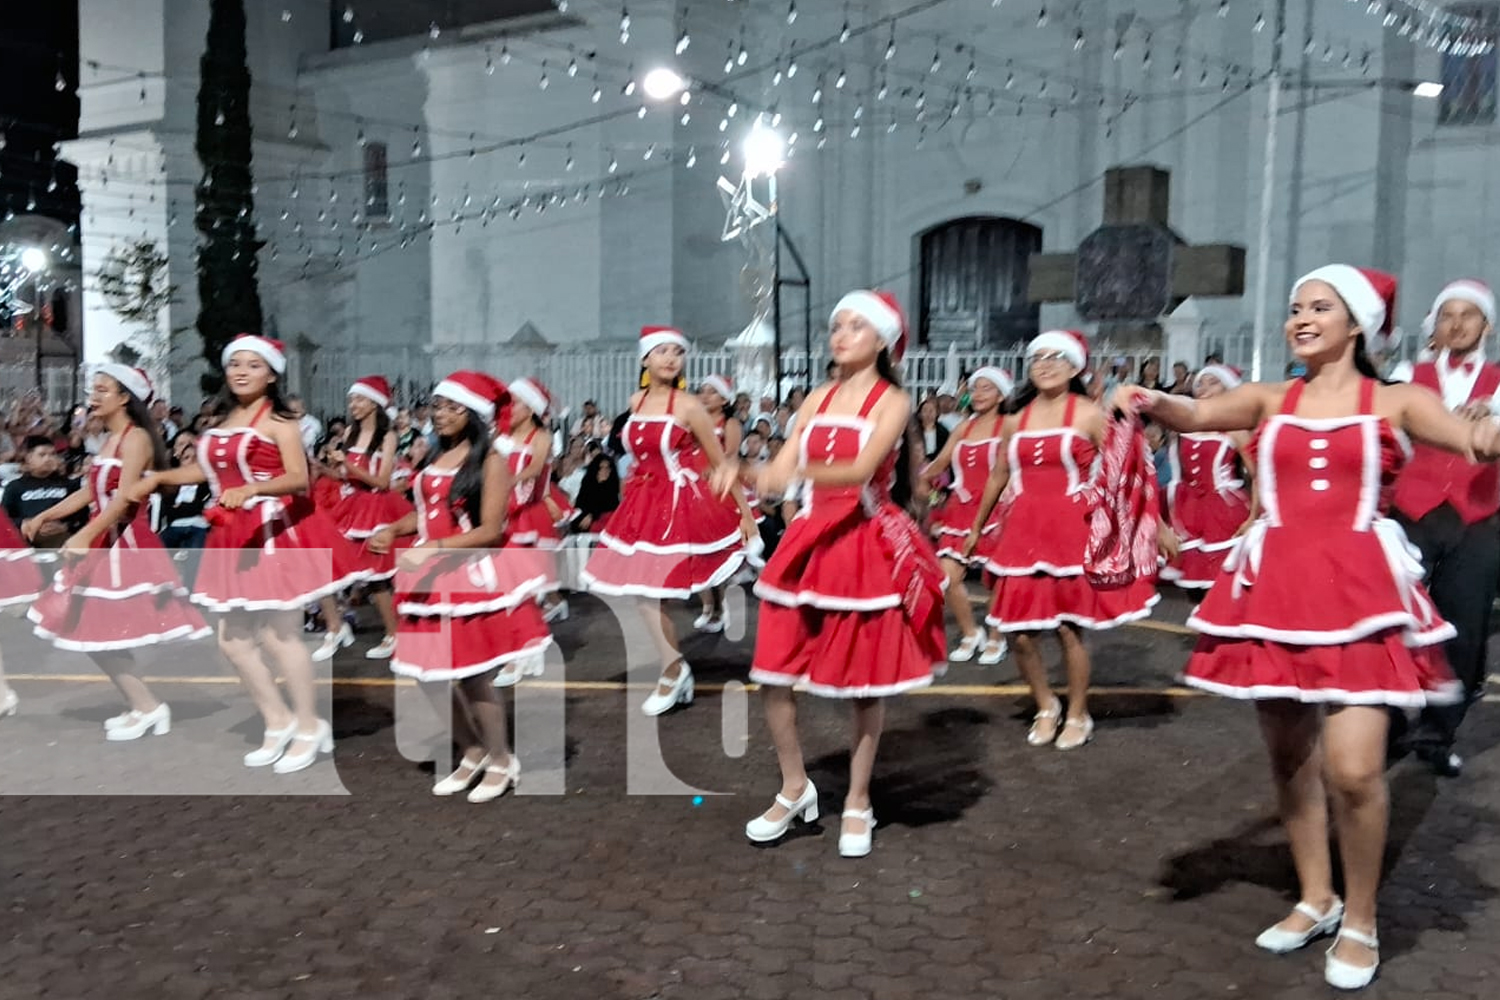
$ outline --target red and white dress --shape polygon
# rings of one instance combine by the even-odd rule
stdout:
[[[1230,697],[1413,707],[1457,700],[1463,693],[1447,667],[1439,645],[1456,633],[1437,613],[1422,583],[1423,566],[1399,525],[1381,515],[1382,495],[1409,456],[1408,442],[1372,410],[1374,381],[1363,382],[1359,415],[1323,420],[1295,416],[1304,383],[1299,379],[1287,392],[1281,411],[1261,426],[1256,443],[1260,518],[1236,544],[1215,583],[1187,623],[1202,634],[1183,676],[1187,684]]]
[[[37,597],[43,585],[42,577],[32,549],[7,515],[0,513],[0,607],[31,602]]]
[[[549,460],[536,478],[523,480],[519,476],[533,458],[532,443],[538,431],[534,427],[523,440],[518,442],[505,435],[496,436],[494,448],[505,460],[513,480],[504,546],[530,550],[536,571],[545,577],[547,590],[555,590],[558,585],[555,551],[561,547],[561,535],[547,506],[548,489],[551,485]]]
[[[1003,518],[993,540],[976,551],[995,578],[993,603],[985,622],[1003,633],[1054,629],[1065,623],[1088,629],[1105,629],[1148,616],[1159,599],[1152,578],[1140,577],[1121,587],[1098,587],[1085,576],[1097,450],[1091,439],[1072,427],[1077,397],[1068,395],[1062,428],[1027,430],[1032,407],[1022,410],[1016,430],[1006,443],[1010,477],[999,503]]]
[[[553,642],[534,599],[548,586],[546,576],[538,572],[534,557],[505,549],[439,551],[415,571],[398,571],[395,577],[395,606],[399,616],[391,672],[425,681],[451,680],[485,673],[510,661],[544,651]],[[417,474],[414,484],[419,542],[454,537],[472,529],[472,522],[464,513],[453,514],[448,497],[458,470],[427,468]]]
[[[168,552],[150,525],[149,504],[136,504],[109,531],[99,536],[84,556],[75,563],[64,565],[27,613],[36,634],[60,649],[88,652],[128,649],[171,641],[204,638],[212,632],[192,603]],[[88,472],[91,487],[90,518],[97,518],[118,492],[123,463],[117,455],[94,457]]]
[[[286,473],[277,444],[255,428],[271,408],[267,400],[248,426],[204,430],[197,451],[213,497],[204,514],[210,525],[192,595],[193,602],[216,612],[243,610],[300,610],[315,600],[341,590],[366,577],[352,544],[342,536],[331,517],[306,494],[252,497],[244,506],[232,511],[217,504],[224,490],[277,478]]]
[[[969,438],[981,417],[971,415],[958,432],[959,439],[951,454],[951,487],[947,497],[931,518],[932,533],[936,536],[937,555],[966,564],[971,560],[963,554],[964,544],[973,526],[987,481],[994,466],[1003,439],[999,433],[999,422],[991,415],[995,430],[991,437]],[[988,541],[993,542],[993,534],[1000,525],[1002,511],[998,503],[981,532],[981,548]]]
[[[689,449],[684,452],[683,462],[701,476],[706,476],[708,468],[708,455],[695,438]],[[753,489],[742,482],[739,487],[753,520],[758,524],[764,520],[764,513],[758,508],[759,501]],[[717,420],[714,430],[720,446],[727,456],[725,429],[726,417],[720,416]],[[732,510],[737,520],[742,516],[739,506],[733,494],[728,494],[719,501]]]
[[[340,483],[339,498],[330,512],[342,535],[357,547],[358,564],[370,580],[387,580],[395,573],[395,559],[399,546],[383,554],[372,553],[366,544],[375,533],[398,522],[413,510],[411,502],[394,489],[378,489],[356,479],[350,478]],[[345,452],[345,464],[373,475],[377,474],[382,456],[379,451],[367,451],[351,448]]]
[[[694,435],[672,417],[676,389],[669,394],[666,413],[655,417],[633,412],[623,428],[622,439],[633,460],[619,505],[600,534],[601,546],[593,551],[579,576],[586,588],[605,594],[680,599],[729,581],[745,559],[738,510],[714,496],[705,477],[684,460]]]
[[[1180,540],[1180,556],[1161,571],[1161,577],[1189,590],[1210,588],[1235,540],[1236,534],[1249,516],[1250,503],[1240,471],[1239,451],[1230,435],[1222,433],[1180,434],[1169,450],[1172,478],[1167,489],[1167,512],[1174,532]]]
[[[880,697],[926,686],[946,669],[947,651],[943,620],[945,576],[928,541],[908,515],[889,500],[889,488],[897,455],[894,450],[867,484],[844,486],[811,485],[754,588],[762,601],[750,680],[763,684],[789,686],[803,682],[810,693],[835,698]],[[831,389],[801,436],[801,464],[855,461],[875,426],[867,415],[890,384],[880,380],[866,398],[857,416],[828,415],[824,412],[838,390]]]

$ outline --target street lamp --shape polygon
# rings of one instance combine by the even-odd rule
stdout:
[[[32,246],[22,249],[20,256],[21,267],[35,275],[44,270],[47,264],[47,254],[39,247]]]

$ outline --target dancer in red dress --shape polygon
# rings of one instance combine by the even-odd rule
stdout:
[[[126,702],[126,711],[104,723],[107,741],[130,741],[151,733],[162,736],[170,731],[172,713],[135,672],[134,647],[205,637],[211,633],[198,611],[192,606],[171,557],[152,528],[147,504],[129,502],[122,494],[150,470],[168,467],[167,451],[147,410],[155,391],[145,371],[111,363],[100,367],[90,393],[89,412],[102,419],[109,435],[99,454],[93,458],[82,488],[27,523],[26,529],[34,533],[46,522],[67,519],[87,505],[92,519],[63,546],[64,564],[27,613],[37,635],[60,649],[87,653],[115,685]]]
[[[1146,617],[1158,599],[1152,578],[1140,578],[1122,587],[1098,587],[1087,578],[1085,563],[1097,455],[1104,436],[1104,412],[1088,398],[1079,376],[1087,369],[1088,351],[1081,333],[1055,330],[1037,336],[1027,348],[1028,378],[1002,428],[1007,450],[993,468],[964,548],[967,553],[978,553],[996,579],[988,626],[1012,636],[1011,649],[1039,707],[1026,739],[1031,746],[1053,745],[1060,750],[1077,749],[1092,739],[1094,724],[1086,706],[1092,664],[1080,630],[1101,630]],[[1068,681],[1067,718],[1059,725],[1064,706],[1052,691],[1036,642],[1038,632],[1055,632],[1061,645]],[[983,532],[999,500],[1003,507],[1001,526],[986,543]]]
[[[534,378],[520,378],[509,385],[510,399],[508,425],[499,428],[493,446],[506,462],[513,486],[508,515],[506,545],[535,550],[538,566],[545,575],[544,621],[566,620],[570,609],[558,593],[557,553],[561,546],[561,533],[556,525],[564,511],[550,495],[553,437],[543,424],[551,406],[551,396],[543,383]]]
[[[697,396],[709,415],[724,454],[729,457],[739,456],[743,427],[729,414],[734,400],[733,388],[728,378],[717,373],[706,376]],[[724,601],[725,584],[702,590],[702,611],[692,624],[696,630],[708,633],[723,633],[729,624],[728,611]],[[753,510],[746,490],[742,486],[733,490],[722,502],[733,509],[741,524],[741,533],[750,541],[751,549],[747,551],[747,559],[753,550],[758,560],[758,519]],[[707,472],[707,455],[701,448],[694,446],[683,457],[684,465],[703,474]]]
[[[1327,265],[1301,278],[1293,288],[1285,333],[1291,353],[1308,373],[1287,383],[1250,383],[1215,398],[1194,401],[1128,386],[1116,392],[1115,406],[1138,409],[1179,432],[1257,430],[1259,518],[1236,546],[1211,590],[1188,623],[1203,634],[1185,670],[1186,683],[1223,695],[1255,700],[1301,890],[1294,913],[1262,934],[1256,944],[1275,953],[1298,949],[1322,934],[1339,933],[1325,959],[1325,978],[1334,986],[1357,989],[1371,982],[1377,968],[1376,901],[1386,840],[1388,803],[1384,772],[1389,706],[1418,707],[1462,696],[1438,645],[1452,634],[1421,585],[1422,566],[1399,526],[1381,515],[1383,495],[1409,454],[1406,433],[1441,449],[1488,461],[1500,456],[1500,430],[1493,421],[1465,422],[1449,412],[1432,392],[1414,385],[1381,385],[1365,351],[1365,331],[1381,331],[1394,306],[1395,278],[1343,265]],[[1328,839],[1330,802],[1340,847],[1346,900],[1335,897]]]
[[[780,495],[795,476],[805,482],[804,502],[763,570],[754,590],[762,600],[751,679],[762,685],[767,723],[776,746],[783,784],[772,808],[746,825],[747,838],[758,843],[777,840],[798,817],[811,822],[819,813],[818,792],[806,773],[798,735],[794,685],[822,697],[852,699],[853,733],[849,785],[843,804],[839,854],[850,858],[869,854],[875,825],[869,786],[884,717],[883,697],[925,686],[946,668],[941,566],[917,524],[888,498],[899,444],[911,416],[911,397],[900,389],[893,365],[903,351],[907,324],[896,300],[888,292],[854,291],[841,298],[831,315],[830,354],[840,366],[839,379],[812,391],[796,417],[792,439],[757,478],[761,495]]]
[[[950,662],[966,662],[978,655],[978,663],[989,665],[1002,662],[1008,649],[1003,635],[987,636],[984,629],[976,624],[964,577],[972,560],[963,554],[964,542],[972,528],[984,488],[1001,450],[1004,403],[1014,392],[1014,381],[1006,371],[987,365],[969,375],[971,415],[950,434],[941,452],[921,471],[919,495],[931,492],[933,481],[951,470],[952,479],[948,496],[932,515],[931,528],[948,581],[947,605],[960,629],[961,641],[949,655]],[[992,514],[982,530],[983,537],[992,537],[1000,522],[999,514]]]
[[[1165,497],[1170,526],[1178,541],[1178,554],[1161,572],[1161,578],[1185,589],[1206,589],[1213,584],[1225,559],[1251,515],[1251,504],[1244,477],[1252,473],[1247,451],[1251,439],[1247,432],[1177,434],[1170,447],[1172,478]],[[1194,398],[1207,399],[1237,387],[1243,382],[1238,370],[1214,363],[1205,367],[1193,378]]]
[[[246,767],[273,766],[278,775],[303,770],[334,748],[331,724],[318,717],[313,663],[301,637],[304,607],[363,578],[353,548],[308,495],[308,467],[297,419],[284,401],[281,380],[287,364],[282,342],[257,335],[240,334],[222,352],[226,381],[220,404],[223,422],[201,434],[197,463],[144,478],[129,491],[131,500],[142,501],[153,491],[207,480],[214,498],[204,514],[211,524],[191,597],[196,604],[222,615],[218,624],[219,647],[234,666],[263,719],[265,731],[262,747],[245,755]],[[284,700],[266,656],[279,668],[291,706]]]
[[[0,511],[0,608],[29,603],[35,600],[43,586],[41,573],[34,559],[33,551],[9,517]],[[0,718],[16,715],[20,699],[6,681],[2,656],[0,659]]]
[[[687,341],[681,332],[667,327],[647,327],[642,330],[639,348],[643,389],[633,394],[621,439],[634,460],[620,502],[600,536],[601,546],[593,551],[579,576],[587,588],[606,595],[635,595],[663,664],[658,686],[642,705],[642,712],[653,717],[693,700],[693,673],[679,651],[675,629],[660,601],[667,598],[685,598],[728,581],[743,562],[747,533],[732,509],[721,501],[737,481],[737,462],[725,456],[706,411],[696,397],[683,391],[682,378]],[[704,450],[711,481],[686,463],[684,455],[694,441]]]
[[[350,424],[343,440],[329,449],[333,481],[338,484],[338,498],[329,512],[342,534],[357,548],[358,564],[365,575],[371,602],[376,606],[384,628],[383,640],[365,653],[367,660],[390,659],[395,649],[396,618],[391,593],[386,584],[395,573],[395,554],[371,552],[368,541],[380,529],[397,523],[413,510],[410,500],[391,488],[396,462],[396,437],[386,411],[392,399],[388,381],[383,376],[367,376],[354,382],[347,393]],[[321,646],[311,654],[315,662],[326,661],[353,642],[353,629],[340,618],[336,596],[330,595],[322,599],[322,611],[329,628]]]
[[[513,549],[501,549],[513,484],[507,464],[492,447],[490,428],[510,398],[503,384],[481,372],[459,371],[442,380],[433,390],[432,422],[442,444],[413,482],[417,509],[393,526],[381,529],[369,542],[373,551],[389,552],[396,537],[417,533],[416,543],[398,557],[396,584],[399,619],[392,673],[417,679],[434,704],[450,705],[462,759],[453,773],[434,784],[434,795],[449,796],[471,788],[468,802],[490,802],[518,783],[520,767],[508,741],[505,704],[495,688],[518,682],[524,664],[539,657],[552,641],[535,600],[547,582],[532,558],[515,558]]]

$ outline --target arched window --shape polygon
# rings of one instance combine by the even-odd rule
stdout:
[[[1042,249],[1042,229],[1013,219],[993,217],[965,217],[940,224],[920,234],[921,271],[919,325],[919,342],[930,347],[997,345],[1002,346],[1025,342],[1038,333],[1039,306],[1026,301],[1027,256]]]

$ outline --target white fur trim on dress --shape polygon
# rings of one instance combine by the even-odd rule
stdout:
[[[1160,594],[1153,593],[1143,606],[1108,620],[1101,620],[1071,613],[1063,613],[1044,619],[1025,621],[1003,621],[987,614],[984,622],[990,628],[1001,633],[1055,630],[1065,623],[1092,630],[1104,630],[1149,617],[1153,608],[1160,600]]]
[[[1245,700],[1287,699],[1305,703],[1359,705],[1382,705],[1405,708],[1420,708],[1432,704],[1454,704],[1463,698],[1462,685],[1455,680],[1435,690],[1389,691],[1380,690],[1348,691],[1340,689],[1305,689],[1287,685],[1268,685],[1234,686],[1188,676],[1179,679],[1185,685],[1221,696]]]
[[[790,675],[753,667],[749,675],[750,681],[764,686],[793,687],[819,697],[844,699],[885,697],[930,686],[936,676],[940,676],[942,672],[938,667],[947,668],[945,664],[932,664],[933,673],[926,676],[912,678],[892,684],[843,687],[805,682],[805,675]]]
[[[449,669],[424,669],[421,665],[408,662],[400,659],[400,636],[398,628],[396,654],[389,663],[392,674],[424,681],[453,680],[479,675],[513,661],[543,653],[553,644],[553,638],[548,635],[527,644],[520,649],[503,653],[480,663]]]

